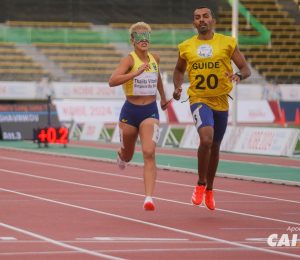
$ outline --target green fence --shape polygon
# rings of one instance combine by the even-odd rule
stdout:
[[[0,30],[0,41],[5,42],[28,43],[26,44],[43,42],[52,43],[129,43],[128,31],[124,29],[113,29],[109,28],[96,31],[80,29],[81,30],[73,29],[47,29],[25,28],[18,28],[2,27]],[[157,30],[152,32],[151,39],[152,44],[161,44],[176,45],[190,37],[196,33],[193,29],[180,29],[176,30],[172,29],[166,30]],[[257,37],[250,37],[239,35],[239,44],[267,44],[269,41],[262,40],[258,41]],[[225,34],[230,35],[230,32],[220,32]]]
[[[128,29],[112,29],[108,27],[97,31],[79,29],[48,29],[26,28],[18,28],[2,27],[0,30],[0,41],[6,42],[27,43],[49,42],[52,43],[129,43]],[[151,36],[151,40],[153,44],[171,44],[175,45],[196,33],[192,30],[158,30],[153,32]]]

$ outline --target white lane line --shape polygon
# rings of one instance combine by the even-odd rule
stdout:
[[[18,240],[14,237],[0,237],[0,242],[5,241],[15,241]]]
[[[104,187],[86,184],[79,183],[60,179],[46,177],[29,174],[25,173],[8,170],[2,169],[0,169],[0,171],[18,175],[28,177],[46,180],[74,185],[91,188],[103,190],[113,192],[115,192],[128,195],[132,195],[142,197],[144,197],[144,194],[140,194],[124,191],[117,189],[106,188]],[[249,217],[265,220],[283,223],[293,225],[300,225],[300,223],[289,221],[278,219],[267,217],[256,215],[240,212],[229,210],[218,208],[217,207],[216,211],[220,211],[228,213],[233,214]],[[167,199],[159,197],[154,197],[155,199],[183,205],[192,206],[191,203],[182,202],[174,200]],[[203,207],[205,206],[200,206]]]
[[[165,248],[158,248],[126,249],[121,249],[101,250],[97,250],[97,252],[110,253],[149,253],[158,252],[163,253],[168,252],[172,253],[173,252],[197,252],[222,251],[220,252],[228,251],[232,252],[237,251],[243,251],[246,249],[242,248],[222,247],[214,248],[216,247],[210,248],[198,248],[200,247],[193,248],[187,247],[189,248],[169,248],[171,249]],[[0,256],[15,256],[22,255],[20,256],[31,255],[35,255],[64,254],[77,254],[77,252],[71,251],[42,251],[36,252],[32,251],[28,252],[0,252]]]
[[[231,179],[243,180],[254,181],[265,183],[274,184],[294,186],[298,188],[300,186],[300,182],[298,181],[291,181],[282,179],[264,178],[262,177],[248,176],[240,174],[235,174],[223,172],[217,172],[217,176],[220,177],[225,177]],[[283,172],[282,174],[284,174]]]
[[[222,230],[286,230],[286,227],[285,229],[283,228],[279,228],[275,227],[271,228],[256,228],[258,227],[252,228],[245,227],[231,228],[227,228],[223,227],[225,228],[219,228]]]
[[[263,238],[247,238],[244,240],[249,241],[254,242],[252,241],[257,242],[267,242],[267,239],[269,239],[265,237]]]
[[[221,243],[238,247],[246,249],[272,254],[292,257],[300,259],[300,255],[299,255],[272,250],[253,246],[242,244],[237,242],[233,242],[223,239],[213,237],[184,230],[167,226],[154,223],[124,216],[103,211],[97,210],[68,203],[56,200],[49,199],[45,197],[37,196],[24,193],[12,190],[0,188],[0,190],[11,193],[40,200],[60,205],[78,209],[99,214],[106,216],[120,219],[144,225],[149,226],[182,234],[200,238]],[[58,243],[62,243],[57,241],[53,240],[53,242]],[[89,252],[94,253],[96,252],[85,250]],[[66,246],[73,247],[66,244]],[[41,237],[44,238],[46,237]]]
[[[103,258],[105,259],[118,260],[123,260],[123,258],[121,258],[110,256],[105,254],[99,253],[75,246],[74,246],[58,241],[39,234],[22,229],[8,224],[2,223],[0,221],[0,226],[32,237],[37,238],[44,241],[49,243],[54,244],[61,247],[70,249],[76,252],[90,255]]]
[[[84,240],[76,240],[78,239],[72,240],[59,240],[59,241],[64,243],[81,244],[91,244],[89,243],[98,244],[132,244],[132,243],[136,244],[140,242],[140,243],[144,244],[148,242],[148,244],[160,244],[161,246],[162,242],[165,245],[171,244],[171,245],[175,244],[179,244],[181,245],[186,244],[190,245],[191,244],[204,244],[217,245],[220,243],[213,241],[204,241],[202,240],[192,241],[188,239],[185,240],[183,239],[163,241],[141,241],[136,240],[132,241],[127,240],[125,241],[111,240],[113,241],[105,240],[90,240],[83,238],[82,239]],[[46,244],[47,242],[39,240],[18,240],[14,241],[7,241],[6,244]],[[233,242],[244,243],[246,242],[244,241],[237,241],[237,240]],[[2,244],[4,243],[3,241]],[[96,251],[98,250],[93,250]]]
[[[92,237],[88,238],[76,238],[76,240],[83,241],[100,241],[119,242],[130,241],[137,242],[135,241],[142,242],[176,242],[181,241],[179,242],[185,241],[189,241],[189,239],[184,239],[178,238],[180,239],[174,238],[156,238],[138,237]]]
[[[120,174],[113,173],[100,171],[93,170],[82,168],[58,164],[54,164],[39,162],[37,161],[27,160],[15,158],[3,156],[0,156],[0,159],[15,161],[27,163],[32,164],[47,166],[57,168],[65,169],[74,171],[78,171],[103,175],[120,178],[132,179],[137,180],[141,180],[143,179],[139,177],[127,176]],[[300,201],[284,199],[280,198],[252,194],[239,192],[232,191],[219,189],[215,189],[215,191],[217,191],[239,195],[254,197],[268,199],[278,201],[300,204]],[[185,184],[171,182],[167,181],[163,181],[157,180],[157,183],[160,183],[170,185],[185,187],[194,188],[194,186]]]

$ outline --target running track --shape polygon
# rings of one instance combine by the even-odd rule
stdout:
[[[4,149],[0,149],[0,259],[73,259],[169,259],[287,259],[300,258],[300,243],[294,247],[269,247],[265,239],[272,234],[297,234],[300,240],[300,210],[299,187],[230,179],[217,177],[215,186],[217,210],[212,212],[203,207],[195,207],[190,204],[190,196],[197,177],[193,174],[167,170],[159,170],[155,194],[156,212],[144,212],[142,206],[144,197],[143,192],[142,169],[136,166],[130,166],[121,173],[115,164],[92,160]],[[289,232],[288,228],[295,228],[297,232]]]

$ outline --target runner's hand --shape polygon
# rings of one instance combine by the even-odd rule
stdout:
[[[226,77],[231,81],[238,83],[240,82],[240,77],[238,75],[231,73],[225,72]]]
[[[161,103],[161,108],[162,110],[166,110],[169,104],[173,99],[174,98],[170,99],[169,101],[162,101],[161,99],[160,105]]]
[[[175,89],[173,93],[173,97],[175,100],[179,100],[181,96],[182,89],[183,88],[179,87]]]
[[[141,74],[145,71],[151,70],[150,69],[150,65],[147,63],[145,63],[141,65],[138,69],[136,73],[136,77],[137,76]]]

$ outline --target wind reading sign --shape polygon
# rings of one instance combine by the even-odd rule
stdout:
[[[64,127],[46,127],[44,128],[40,128],[34,129],[34,141],[38,143],[39,145],[44,144],[47,146],[49,144],[54,143],[59,144],[63,144],[65,147],[69,140],[69,137],[68,139],[69,133],[68,128]]]

